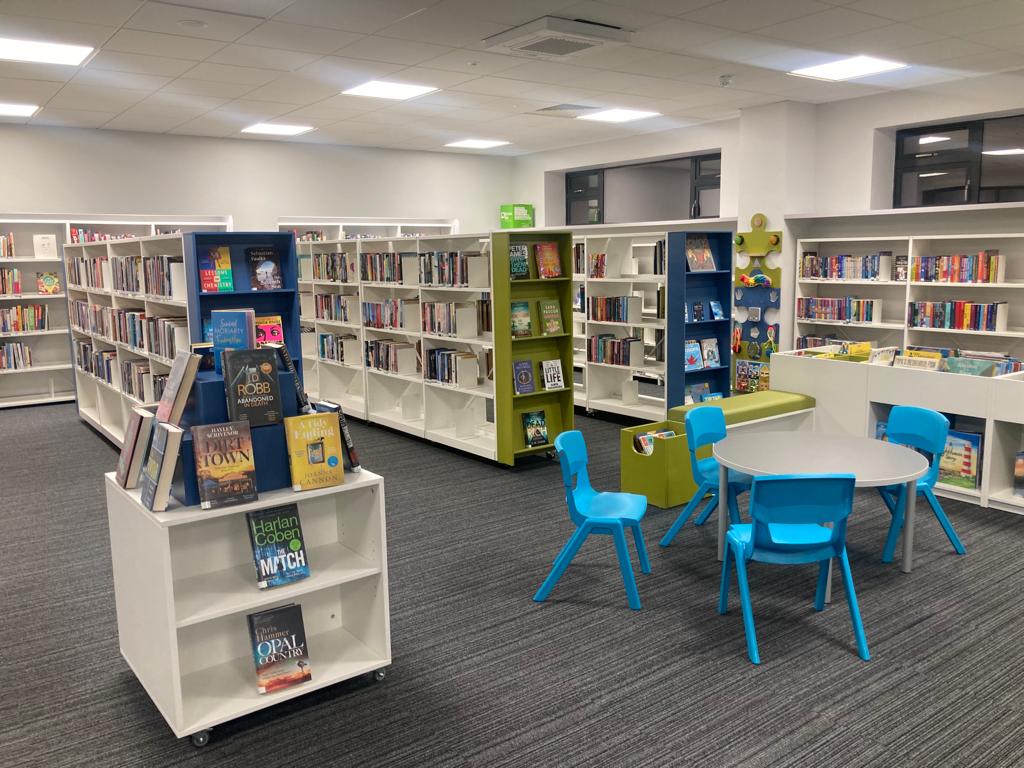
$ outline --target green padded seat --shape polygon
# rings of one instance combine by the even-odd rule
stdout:
[[[751,393],[737,395],[708,403],[680,406],[669,409],[669,419],[675,421],[684,421],[686,412],[701,405],[718,405],[725,415],[727,424],[739,423],[781,415],[815,407],[815,399],[809,395],[773,390],[767,390]]]

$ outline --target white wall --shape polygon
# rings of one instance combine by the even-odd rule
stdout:
[[[604,173],[604,223],[621,223],[689,218],[690,169],[674,166],[636,165],[610,169]]]
[[[276,229],[279,216],[348,216],[459,219],[463,233],[497,229],[499,204],[512,201],[513,163],[511,159],[461,154],[418,152],[280,142],[208,138],[111,131],[0,125],[2,181],[0,185],[0,212],[9,213],[170,214],[232,215],[236,229]]]

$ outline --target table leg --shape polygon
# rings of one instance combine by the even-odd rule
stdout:
[[[913,566],[913,550],[916,516],[916,502],[917,498],[916,487],[916,480],[912,480],[906,484],[904,525],[903,536],[903,549],[901,569],[904,573],[911,573]]]
[[[718,561],[723,560],[726,535],[728,530],[729,522],[728,487],[728,468],[720,464],[719,469],[718,525]]]
[[[832,599],[833,562],[831,558],[829,561],[826,587],[825,600],[825,604],[831,604]]]

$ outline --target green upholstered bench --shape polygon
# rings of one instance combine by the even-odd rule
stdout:
[[[622,491],[646,495],[650,505],[662,508],[680,506],[691,499],[697,488],[692,477],[685,431],[685,413],[699,405],[695,404],[670,408],[668,421],[651,423],[622,429],[620,435],[620,487]],[[812,412],[815,406],[815,398],[805,395],[774,390],[737,395],[706,404],[722,407],[727,425],[779,420],[778,429],[785,430],[788,417]],[[646,455],[634,449],[634,437],[646,431],[670,429],[676,432],[675,437],[655,440],[652,455]],[[710,447],[698,453],[701,458],[710,454]]]

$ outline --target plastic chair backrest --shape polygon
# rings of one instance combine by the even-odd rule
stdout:
[[[917,449],[929,455],[929,470],[919,483],[925,482],[934,484],[938,477],[939,467],[945,448],[950,425],[948,419],[942,414],[934,410],[913,406],[896,406],[891,409],[886,434],[888,441]]]
[[[798,560],[785,557],[802,551],[820,550],[821,544],[806,546],[779,543],[772,537],[771,524],[833,524],[829,547],[837,557],[845,543],[847,519],[852,510],[856,476],[852,474],[830,474],[826,475],[784,475],[757,477],[753,480],[750,501],[750,512],[753,523],[753,548],[772,559],[772,553],[780,555],[780,559]]]
[[[685,426],[693,476],[698,479],[701,475],[698,465],[697,450],[725,438],[727,433],[724,413],[720,407],[707,405],[694,408],[685,413]]]
[[[592,488],[588,470],[588,457],[585,440],[581,432],[576,430],[559,433],[554,442],[560,462],[570,518],[578,525],[582,523],[589,508],[591,499],[596,495],[596,491]]]

